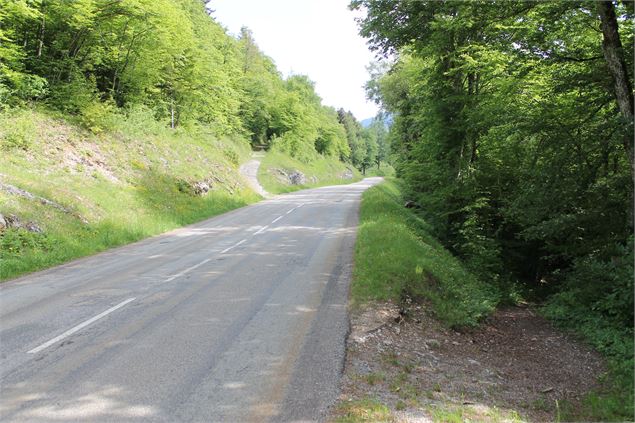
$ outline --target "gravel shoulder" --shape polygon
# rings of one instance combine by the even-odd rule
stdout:
[[[598,353],[558,330],[529,307],[512,307],[499,310],[478,328],[460,332],[446,328],[434,318],[426,305],[411,305],[406,310],[389,301],[371,304],[352,313],[350,334],[347,345],[347,356],[339,405],[333,409],[331,419],[337,421],[388,421],[411,422],[464,421],[554,421],[564,400],[573,407],[591,390],[599,388],[598,377],[606,371]]]

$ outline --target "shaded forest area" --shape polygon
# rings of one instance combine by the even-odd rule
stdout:
[[[238,135],[250,139],[253,145],[277,149],[307,163],[323,155],[349,162],[362,170],[385,161],[388,154],[385,125],[379,121],[364,129],[351,113],[322,105],[311,80],[302,75],[282,76],[271,59],[260,51],[251,32],[246,27],[234,38],[213,17],[213,11],[200,0],[145,0],[123,1],[101,0],[0,0],[0,109],[7,110],[39,103],[75,118],[84,126],[97,133],[116,127],[117,121],[141,110],[156,120],[175,128],[203,127],[217,137]],[[13,143],[20,148],[20,139]]]
[[[370,96],[395,118],[390,134],[397,176],[405,180],[409,196],[419,204],[422,216],[434,226],[435,234],[479,279],[495,288],[498,302],[534,301],[544,305],[543,313],[561,325],[581,334],[612,361],[613,371],[609,376],[622,394],[609,406],[632,418],[633,363],[633,3],[600,1],[538,2],[516,1],[498,2],[354,0],[350,7],[368,12],[359,22],[362,34],[383,59],[367,87]]]

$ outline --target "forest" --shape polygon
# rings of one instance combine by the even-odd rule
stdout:
[[[626,413],[632,417],[633,353],[633,2],[619,1],[526,2],[354,0],[349,7],[367,12],[359,22],[361,33],[382,59],[367,86],[368,94],[395,118],[389,134],[397,176],[405,181],[409,194],[444,245],[460,258],[473,273],[496,289],[499,303],[529,301],[544,304],[543,313],[561,325],[585,336],[597,349],[613,359],[614,377],[623,388]]]
[[[204,127],[216,136],[235,135],[247,138],[255,145],[274,148],[307,163],[321,155],[337,158],[364,170],[385,161],[388,153],[385,126],[378,122],[364,129],[351,113],[322,105],[313,82],[303,75],[282,76],[271,59],[261,52],[249,28],[243,28],[236,38],[215,21],[206,2],[191,0],[140,0],[128,1],[94,0],[67,1],[55,0],[1,0],[0,5],[0,109],[8,110],[35,104],[42,105],[77,119],[82,125],[94,132],[107,130],[129,114],[143,111],[172,128]]]

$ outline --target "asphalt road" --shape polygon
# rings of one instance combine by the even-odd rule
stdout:
[[[370,178],[355,184],[307,190],[276,197],[191,226],[0,285],[0,422],[102,421],[125,422],[302,421],[319,420],[337,396],[339,378],[343,364],[348,323],[346,305],[361,192],[381,179]]]

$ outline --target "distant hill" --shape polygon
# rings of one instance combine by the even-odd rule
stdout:
[[[375,117],[372,117],[361,120],[360,123],[362,127],[367,128],[372,124],[375,119]],[[388,114],[387,114],[385,118],[385,124],[388,129],[391,125],[392,125],[393,121],[392,115]]]
[[[374,117],[369,117],[371,118],[367,118],[360,121],[360,123],[363,128],[367,128],[371,125],[374,120]]]

